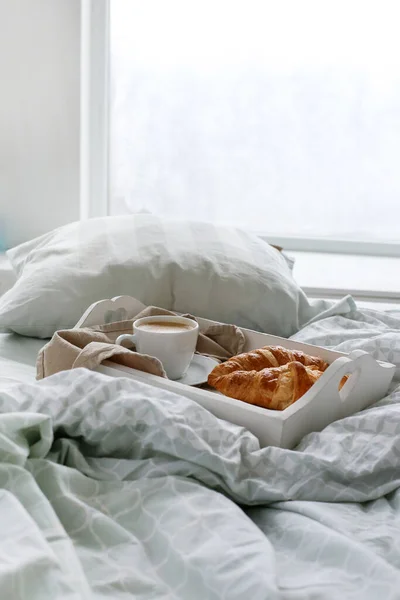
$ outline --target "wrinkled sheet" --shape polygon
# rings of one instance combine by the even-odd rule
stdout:
[[[0,387],[0,597],[35,600],[82,599],[253,599],[334,599],[387,600],[400,598],[400,389],[394,384],[392,394],[369,409],[328,426],[323,432],[308,435],[294,451],[270,447],[261,450],[253,434],[219,419],[186,398],[124,378],[114,378],[80,369],[58,374],[37,383]],[[348,318],[334,317],[312,324],[296,335],[297,339],[347,350],[360,346],[383,358],[400,362],[400,317],[355,313]]]

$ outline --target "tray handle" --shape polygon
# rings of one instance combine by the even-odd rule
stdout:
[[[377,390],[382,389],[382,369],[372,356],[362,351],[357,351],[357,353],[337,358],[313,385],[307,393],[284,411],[284,421],[282,436],[282,447],[294,447],[304,435],[313,431],[320,431],[333,422],[355,413],[369,405],[376,398]],[[351,376],[339,392],[339,385],[343,377],[348,374]],[[371,384],[371,377],[373,381],[378,370],[377,382]],[[386,371],[384,380],[388,381]]]
[[[379,363],[367,352],[360,350],[356,350],[345,356],[336,359],[303,397],[285,410],[288,417],[307,407],[319,416],[318,421],[336,420],[357,412],[370,404],[374,400],[380,399],[385,393],[393,375],[393,365],[386,363]],[[339,391],[339,385],[344,375],[350,375],[349,379]]]
[[[124,295],[126,296],[117,296],[111,299],[106,299],[93,303],[85,312],[76,324],[74,328],[88,327],[108,323],[114,321],[120,321],[132,318],[146,307],[143,303],[133,297]]]
[[[322,390],[315,389],[316,394],[320,395],[319,402],[324,402],[324,399],[329,399],[330,404],[333,402],[341,408],[343,403],[351,403],[354,391],[359,383],[362,375],[363,366],[358,359],[353,359],[350,357],[340,357],[333,362],[328,369],[317,382]],[[342,380],[347,374],[349,377],[340,390],[339,387]]]

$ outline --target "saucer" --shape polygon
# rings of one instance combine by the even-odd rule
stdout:
[[[196,354],[195,354],[192,360],[187,372],[182,378],[175,380],[176,382],[192,386],[199,385],[207,382],[208,376],[214,368],[216,366],[219,364],[218,361],[208,357]]]

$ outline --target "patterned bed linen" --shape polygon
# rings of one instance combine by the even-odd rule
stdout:
[[[61,373],[37,383],[0,387],[0,589],[4,598],[37,600],[124,599],[282,599],[286,600],[329,599],[391,600],[400,598],[400,389],[395,382],[392,394],[367,410],[328,426],[324,431],[306,436],[294,452],[271,447],[260,449],[257,441],[249,432],[219,419],[186,398],[127,379],[117,379],[80,369]],[[346,320],[336,316],[309,326],[294,337],[304,341],[326,345],[346,351],[356,346],[371,350],[377,358],[393,360],[400,366],[400,314],[356,313]]]

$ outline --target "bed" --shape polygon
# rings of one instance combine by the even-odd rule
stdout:
[[[247,431],[219,419],[189,399],[128,379],[111,377],[82,369],[60,373],[40,382],[34,382],[35,355],[45,341],[4,334],[0,338],[0,500],[1,504],[0,583],[2,597],[35,600],[128,598],[237,599],[399,599],[400,592],[400,388],[395,380],[390,395],[369,409],[328,426],[324,431],[306,436],[294,451],[270,447],[260,450],[256,439]],[[305,327],[293,337],[298,340],[347,351],[357,347],[400,366],[400,312],[385,313],[367,310],[343,316],[332,316]]]
[[[0,296],[3,294],[14,285],[16,278],[11,264],[6,255],[0,251]]]
[[[35,366],[37,354],[46,341],[37,339],[20,336],[16,334],[0,334],[0,380],[4,384],[5,380],[31,382],[35,380],[36,368]]]

